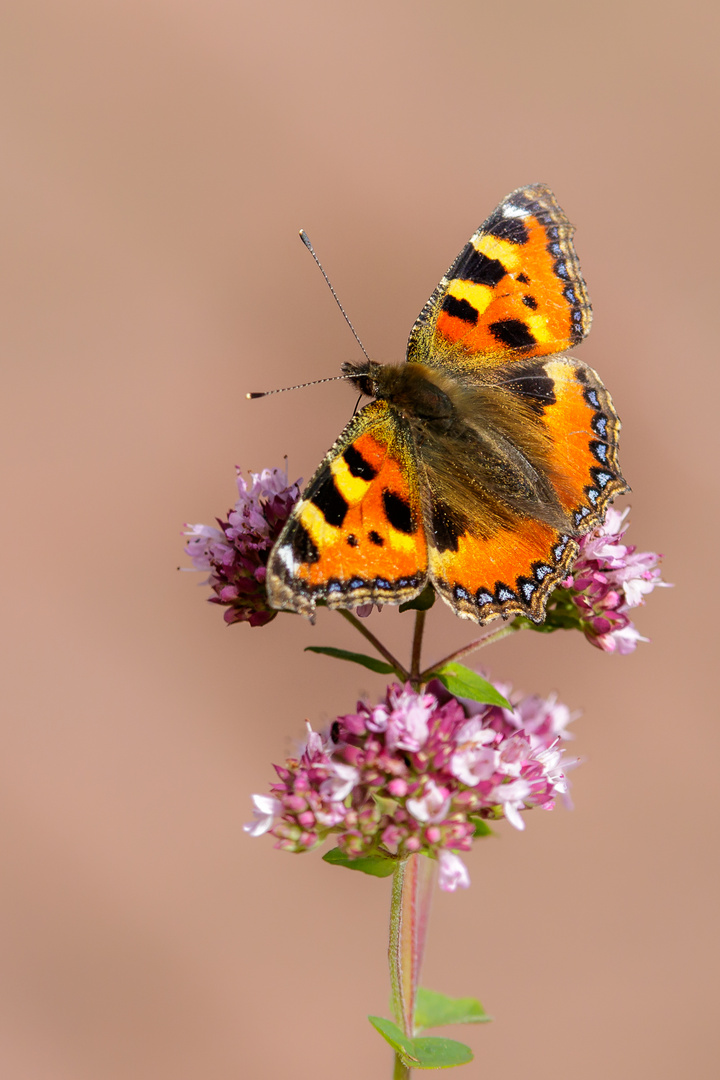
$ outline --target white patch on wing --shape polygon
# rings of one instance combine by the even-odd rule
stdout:
[[[276,552],[276,556],[281,563],[282,563],[290,574],[294,574],[297,565],[293,557],[291,545],[287,544],[279,548]]]
[[[529,211],[523,208],[515,206],[511,204],[508,204],[503,207],[503,216],[513,218],[523,218],[529,216]]]

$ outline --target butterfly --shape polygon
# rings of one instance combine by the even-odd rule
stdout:
[[[269,604],[312,616],[317,602],[344,609],[367,603],[398,604],[416,597],[429,582],[457,615],[482,623],[519,614],[541,623],[550,591],[568,575],[578,551],[577,539],[601,523],[609,501],[628,489],[616,461],[620,423],[609,394],[594,369],[564,353],[588,334],[592,319],[591,306],[572,241],[573,229],[548,186],[536,183],[510,193],[472,236],[424,306],[410,334],[405,364],[385,365],[372,361],[343,364],[343,372],[371,402],[351,419],[307,486],[271,552],[266,573]]]

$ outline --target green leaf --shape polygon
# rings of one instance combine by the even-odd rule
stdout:
[[[470,819],[475,826],[475,830],[473,836],[475,838],[479,838],[485,836],[494,835],[493,831],[487,823],[485,819],[470,816]]]
[[[454,998],[420,987],[417,993],[415,1023],[418,1030],[426,1028],[436,1027],[459,1023],[483,1023],[490,1022],[492,1018],[486,1013],[479,1001],[471,997],[461,998]]]
[[[386,674],[394,673],[395,669],[387,663],[367,655],[332,647],[325,647],[312,646],[304,648],[304,651],[309,651],[356,663],[377,673]]]
[[[515,625],[519,628],[527,628],[539,633],[551,633],[561,629],[583,629],[582,620],[578,617],[558,611],[548,613],[544,622],[538,624],[522,616],[515,617]]]
[[[522,615],[515,618],[514,625],[519,628],[526,628],[541,633],[551,633],[559,629],[576,629],[583,630],[585,625],[578,609],[573,600],[577,594],[575,590],[559,586],[549,598],[544,621],[538,624]]]
[[[465,1064],[473,1060],[472,1050],[464,1044],[443,1038],[431,1037],[411,1038],[405,1035],[397,1025],[383,1017],[369,1016],[369,1021],[401,1058],[406,1066],[419,1069],[440,1069]]]
[[[484,703],[507,708],[512,708],[509,702],[497,691],[493,685],[472,670],[459,663],[450,662],[433,671],[429,676],[438,678],[450,693],[458,697],[468,698]]]
[[[401,1057],[406,1065],[417,1066],[418,1060],[414,1051],[414,1040],[404,1034],[398,1026],[385,1018],[374,1016],[368,1016],[369,1021],[382,1036]]]
[[[453,1067],[471,1062],[474,1056],[470,1048],[466,1045],[450,1039],[435,1037],[422,1037],[411,1040],[416,1061],[412,1067],[418,1069],[435,1069]]]
[[[399,611],[404,612],[410,610],[424,611],[429,609],[434,605],[436,598],[436,593],[434,589],[431,585],[427,585],[419,595],[413,599],[404,603],[399,606]]]
[[[396,861],[389,857],[378,854],[350,858],[338,848],[334,848],[323,856],[323,860],[332,865],[341,866],[367,874],[382,878],[389,876],[394,872]]]

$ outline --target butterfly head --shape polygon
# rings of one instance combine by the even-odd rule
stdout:
[[[342,364],[342,372],[356,387],[362,395],[369,397],[377,397],[379,392],[379,385],[382,381],[382,370],[385,366],[375,361],[367,360],[359,363],[347,362]]]
[[[441,374],[419,363],[404,363],[400,365],[383,365],[373,360],[357,364],[349,363],[343,364],[343,372],[363,395],[386,401],[399,413],[410,419],[425,421],[438,421],[444,424],[452,418],[455,412],[451,395],[442,387],[449,381]]]

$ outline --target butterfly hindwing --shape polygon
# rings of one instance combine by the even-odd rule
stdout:
[[[592,318],[591,306],[572,241],[573,228],[547,185],[538,184],[518,189],[505,198],[465,246],[424,307],[409,337],[407,359],[457,370],[476,365],[484,368],[516,358],[543,356],[564,351],[588,334]]]
[[[317,602],[324,602],[331,607],[349,607],[373,601],[379,603],[399,603],[420,593],[427,579],[427,551],[413,448],[408,428],[383,400],[367,405],[347,426],[304,491],[274,548],[268,564],[268,593],[271,605],[311,615]]]
[[[629,490],[621,474],[618,461],[618,441],[620,422],[609,393],[595,371],[587,365],[571,357],[553,357],[544,362],[543,368],[553,385],[553,399],[544,407],[542,420],[550,442],[549,462],[555,490],[562,506],[570,514],[572,531],[576,535],[583,535],[602,522],[608,505],[617,495]]]
[[[493,380],[479,387],[477,399],[484,415],[474,456],[480,461],[487,457],[488,431],[494,431],[496,444],[509,443],[520,456],[518,465],[506,457],[506,474],[496,483],[484,479],[484,490],[476,493],[472,480],[465,483],[469,499],[462,500],[454,486],[454,474],[434,465],[432,440],[423,448],[431,507],[427,520],[430,577],[435,588],[458,614],[483,622],[517,613],[541,622],[548,593],[568,574],[577,553],[576,539],[602,522],[608,502],[627,489],[617,463],[617,441],[620,424],[607,391],[594,370],[572,358],[554,357],[495,370]]]
[[[553,527],[531,519],[522,519],[510,525],[501,525],[490,535],[485,537],[468,533],[458,538],[457,547],[441,549],[430,543],[430,573],[433,586],[458,615],[483,623],[515,614],[523,614],[535,621],[542,621],[548,593],[568,574],[579,548],[569,534],[556,531]]]

